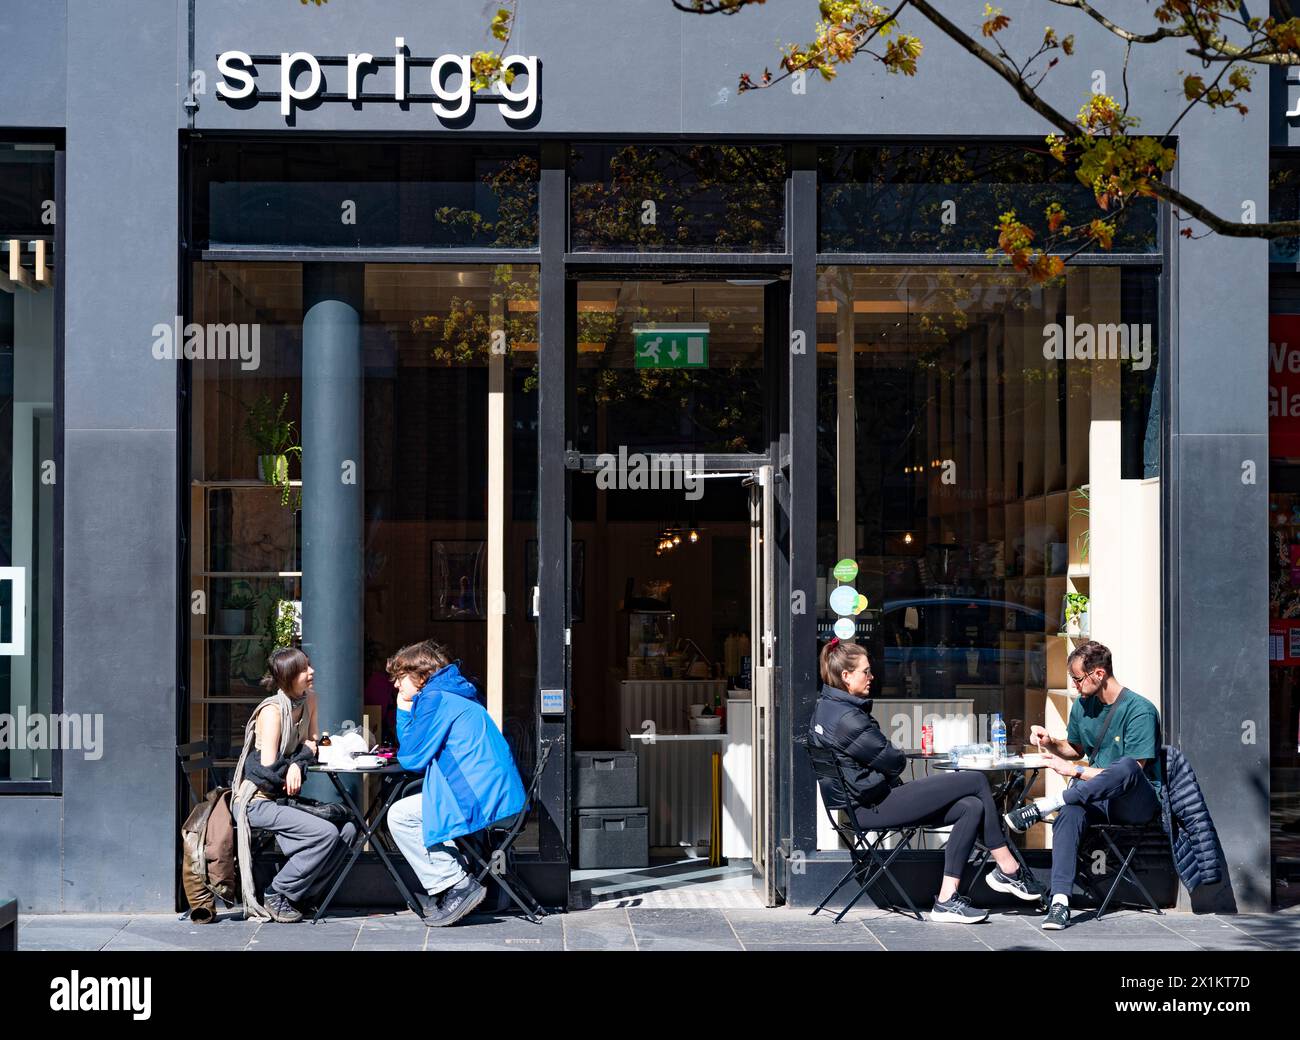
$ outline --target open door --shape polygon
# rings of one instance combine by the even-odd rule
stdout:
[[[772,907],[778,904],[775,869],[776,835],[772,826],[776,802],[775,718],[773,709],[775,678],[775,576],[774,505],[772,483],[772,466],[760,466],[746,482],[750,489],[751,636],[753,711],[753,861],[764,904]]]

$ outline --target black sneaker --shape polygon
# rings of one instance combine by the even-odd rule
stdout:
[[[441,894],[439,917],[428,923],[433,927],[447,926],[455,923],[478,907],[486,896],[486,888],[469,875]]]
[[[1067,904],[1053,901],[1047,915],[1041,927],[1044,930],[1063,930],[1069,926],[1070,912]]]
[[[986,921],[989,911],[973,908],[967,898],[955,893],[948,900],[941,902],[936,898],[929,916],[931,921],[946,923],[974,924]]]
[[[273,920],[280,923],[295,923],[302,920],[302,914],[288,898],[277,892],[270,892],[263,901],[263,905]]]
[[[1025,901],[1037,901],[1046,893],[1046,887],[1034,877],[1027,867],[1022,865],[1016,875],[1007,875],[996,865],[985,877],[985,883],[993,890],[1013,895]]]
[[[1007,826],[1017,833],[1022,833],[1044,818],[1036,802],[1031,801],[1020,807],[1005,814],[1003,818]]]

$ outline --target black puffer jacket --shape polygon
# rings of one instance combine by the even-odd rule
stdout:
[[[907,763],[904,753],[892,745],[870,713],[872,701],[823,684],[819,699],[815,706],[810,724],[809,740],[816,744],[834,750],[850,790],[859,805],[871,807],[883,800],[893,788],[902,784],[899,778]],[[832,790],[824,783],[821,794],[829,808],[844,808]]]
[[[1166,745],[1160,751],[1163,761],[1162,817],[1165,831],[1170,837],[1176,870],[1189,892],[1204,884],[1217,883],[1221,878],[1219,865],[1217,835],[1196,776],[1189,762],[1178,748]]]

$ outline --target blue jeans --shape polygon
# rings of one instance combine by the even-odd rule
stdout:
[[[389,809],[387,819],[390,834],[427,893],[435,895],[453,886],[466,877],[465,862],[452,840],[432,847],[425,847],[423,835],[422,794],[418,793],[396,801]]]
[[[1052,870],[1051,893],[1069,896],[1073,886],[1078,848],[1083,834],[1089,825],[1098,823],[1141,824],[1153,819],[1160,811],[1159,797],[1134,758],[1123,757],[1108,765],[1094,778],[1076,783],[1066,789],[1062,796],[1066,803],[1058,812],[1053,824]]]

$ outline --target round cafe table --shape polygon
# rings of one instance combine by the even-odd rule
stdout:
[[[308,767],[308,773],[322,773],[328,776],[357,825],[357,834],[350,851],[350,857],[341,865],[327,894],[320,904],[312,921],[313,925],[320,920],[346,877],[350,873],[368,840],[378,854],[399,893],[417,917],[423,918],[422,910],[398,873],[381,842],[374,836],[388,810],[400,795],[404,787],[403,780],[414,775],[394,760],[387,764],[370,769],[316,764]],[[382,777],[388,792],[372,804],[369,816],[362,812],[347,787],[339,780],[340,776],[376,774]]]
[[[1009,756],[988,766],[956,765],[947,754],[940,756],[918,756],[943,759],[932,764],[936,770],[955,771],[969,770],[983,773],[990,778],[990,786],[994,801],[1002,813],[1010,812],[1024,804],[1027,795],[1045,766],[1027,764],[1023,756]],[[977,838],[971,860],[976,864],[976,875],[980,875],[991,856],[991,851]],[[1008,848],[1024,870],[1030,870],[1019,848],[1014,841],[1008,840]],[[1046,897],[1038,903],[1041,911],[1046,911]],[[995,784],[991,778],[995,775],[1000,775],[1004,778]]]

